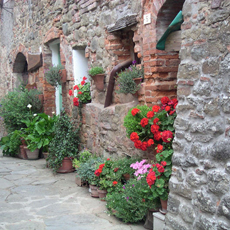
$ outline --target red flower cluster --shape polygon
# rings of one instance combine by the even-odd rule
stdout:
[[[69,96],[72,96],[73,95],[73,91],[71,90],[69,90]]]
[[[157,146],[157,151],[155,152],[159,153],[163,151],[163,145],[159,144]]]
[[[117,181],[113,181],[113,186],[115,186],[118,182]]]
[[[162,109],[166,109],[164,110],[167,111],[169,115],[171,115],[175,113],[175,110],[178,103],[177,99],[175,98],[171,100],[167,97],[163,97],[161,100],[162,106],[163,104]]]
[[[79,106],[79,99],[75,97],[74,99],[73,97],[73,102],[74,106]]]
[[[151,186],[155,183],[156,179],[156,177],[155,172],[151,171],[152,172],[149,172],[146,178],[146,180],[150,188],[151,188]]]
[[[114,168],[114,170],[112,171],[117,172],[119,168]]]
[[[134,117],[140,110],[136,108],[134,108],[131,112]]]
[[[148,121],[150,121],[146,118],[143,118],[140,123],[142,127],[146,127],[144,126],[148,125]]]
[[[94,174],[99,177],[102,172],[103,168],[105,165],[106,164],[101,164],[99,167],[99,169],[95,170]]]
[[[167,130],[163,131],[161,135],[163,142],[169,143],[172,139],[173,137],[173,133],[171,132],[172,131]]]
[[[131,133],[130,138],[130,140],[134,142],[140,139],[139,138],[139,137],[137,133],[136,132],[132,132],[134,133]]]

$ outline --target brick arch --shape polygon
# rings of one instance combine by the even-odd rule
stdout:
[[[13,64],[13,73],[20,73],[27,72],[27,61],[25,55],[23,53],[19,52],[17,55]]]
[[[142,23],[143,21],[144,15],[149,14],[151,15],[151,23],[146,25],[142,24],[136,34],[136,40],[138,39],[138,35],[142,35],[143,40],[140,44],[142,48],[140,56],[142,56],[142,62],[144,65],[145,74],[143,95],[142,96],[143,100],[142,104],[146,104],[151,107],[153,104],[160,103],[160,99],[164,96],[167,96],[174,99],[177,95],[176,83],[177,81],[177,74],[180,61],[179,58],[179,51],[172,51],[168,52],[156,49],[157,42],[159,36],[161,37],[173,19],[176,14],[182,9],[184,0],[145,0],[143,2],[143,6]],[[162,26],[161,31],[163,32],[160,34],[158,26]],[[167,16],[164,15],[166,12]]]
[[[172,21],[176,16],[180,10],[182,10],[183,5],[185,1],[186,0],[176,0],[178,1],[172,0],[165,0],[164,2],[158,11],[157,16],[156,23],[156,27],[157,41],[163,35],[165,31]]]

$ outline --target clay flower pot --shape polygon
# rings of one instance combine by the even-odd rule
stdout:
[[[62,162],[62,163],[61,167],[56,171],[59,173],[69,173],[75,171],[75,170],[72,165],[72,161],[71,158],[67,157],[65,157]]]
[[[99,198],[98,189],[98,187],[94,185],[90,185],[91,192],[91,196],[95,198]]]
[[[106,201],[105,200],[104,198],[105,198],[107,194],[107,190],[103,190],[99,189],[97,190],[98,192],[99,197],[102,201]]]
[[[39,149],[35,149],[33,152],[29,150],[25,145],[24,148],[25,149],[28,160],[35,160],[39,158]]]
[[[167,212],[167,201],[169,200],[164,200],[160,199],[161,205],[161,209],[159,211],[163,214],[165,215]]]
[[[105,74],[98,74],[90,77],[94,80],[94,81],[96,88],[100,91],[102,91],[104,88],[104,82]]]

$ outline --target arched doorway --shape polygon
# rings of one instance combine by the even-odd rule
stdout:
[[[26,85],[28,82],[29,75],[28,74],[28,64],[25,55],[23,53],[19,52],[16,57],[13,66],[13,73],[17,74],[16,75],[16,76],[13,83],[13,88],[17,87],[21,84]]]

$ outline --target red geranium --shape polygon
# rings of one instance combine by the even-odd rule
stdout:
[[[74,90],[79,90],[79,89],[78,85],[75,85],[74,88]]]
[[[72,96],[73,95],[73,91],[71,90],[69,90],[69,96]]]
[[[148,121],[150,121],[146,118],[143,118],[140,123],[142,127],[146,127],[144,126],[148,125]]]
[[[157,131],[159,132],[154,133],[154,140],[159,141],[161,138],[161,132]]]
[[[134,117],[140,110],[136,108],[135,108],[133,109],[132,109],[131,113]]]
[[[74,106],[79,106],[79,103],[78,98],[74,97],[76,98],[73,98],[73,102]]]
[[[118,182],[117,181],[113,181],[113,186],[115,186]]]
[[[134,141],[139,140],[139,137],[137,133],[136,132],[132,132],[134,133],[131,133],[130,138],[130,140]]]
[[[84,79],[82,82],[81,80],[81,85],[84,85],[85,83]]]
[[[157,146],[157,153],[159,153],[163,151],[163,145],[159,144]]]
[[[84,81],[87,79],[84,75],[83,80]]]
[[[166,96],[162,98],[161,97],[161,101],[162,105],[168,104],[167,103],[171,100]]]
[[[153,117],[154,116],[154,112],[153,111],[149,111],[147,114],[147,116],[149,119]]]
[[[79,90],[78,94],[82,94],[81,90],[80,92]]]
[[[148,146],[146,145],[148,145],[147,142],[142,142],[142,145],[140,147],[142,151],[146,151]]]
[[[166,130],[162,132],[162,138],[163,142],[169,143],[169,141],[170,143],[173,137],[173,133],[171,131],[167,130]]]
[[[174,114],[176,111],[174,110],[172,111],[170,111],[169,114],[170,115]]]
[[[107,158],[107,161],[111,160],[109,159],[111,158]]]
[[[166,166],[167,164],[167,162],[163,161],[162,160],[161,165]]]
[[[138,140],[134,142],[134,146],[139,149],[141,148],[142,144],[143,143],[139,140]]]
[[[159,120],[159,118],[155,118],[153,121],[154,125],[155,123],[156,125]]]
[[[165,111],[168,111],[166,112],[170,111],[171,107],[170,106],[166,106],[165,109]]]
[[[161,165],[159,165],[157,166],[158,172],[163,173],[165,171],[163,166]]]
[[[119,168],[115,168],[114,171],[115,172],[117,172]]]
[[[151,132],[154,134],[158,132],[160,127],[159,126],[154,124],[155,125],[151,125]]]
[[[154,112],[158,112],[160,110],[160,106],[156,105],[155,104],[152,108],[153,113]]]
[[[149,147],[154,144],[154,140],[153,139],[149,139],[147,142],[147,147]]]
[[[155,183],[156,179],[156,177],[155,172],[152,171],[151,173],[150,171],[146,178],[146,180],[150,188],[151,188],[151,186]]]
[[[98,169],[96,170],[95,170],[94,174],[99,177],[100,175],[100,173]]]

